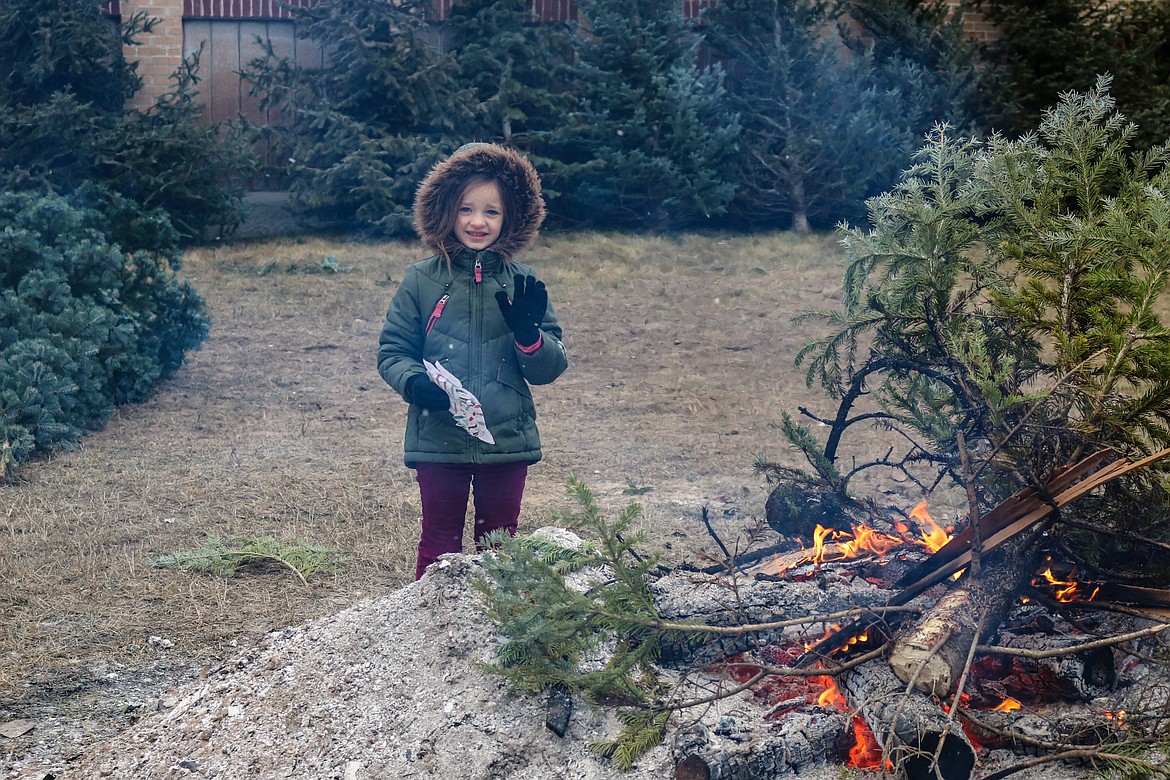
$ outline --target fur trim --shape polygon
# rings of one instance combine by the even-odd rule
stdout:
[[[489,249],[508,260],[534,241],[546,214],[539,177],[529,161],[514,150],[495,144],[476,143],[463,146],[445,160],[435,165],[420,184],[414,201],[414,227],[422,242],[436,253],[450,257],[463,247],[448,231],[443,234],[444,209],[454,207],[454,202],[470,179],[478,177],[494,180],[505,193],[505,214],[504,227],[500,237]]]

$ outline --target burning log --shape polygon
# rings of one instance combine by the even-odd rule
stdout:
[[[957,722],[951,719],[928,698],[910,690],[895,676],[885,661],[878,658],[842,675],[839,684],[851,706],[859,712],[871,728],[887,760],[909,780],[970,780],[975,763],[975,750]]]
[[[921,566],[924,571],[911,572],[906,579],[921,575],[898,595],[902,598],[913,596],[970,564],[975,554],[987,554],[978,578],[968,576],[959,586],[952,589],[913,629],[896,640],[890,655],[890,665],[899,679],[935,696],[952,694],[967,665],[969,654],[981,634],[994,632],[1039,564],[1023,535],[1054,511],[1104,483],[1170,455],[1170,450],[1164,450],[1138,462],[1116,461],[1085,477],[1104,460],[1105,450],[1059,472],[1047,483],[1043,492],[1051,497],[1045,500],[1032,488],[1018,492],[979,520],[979,537],[969,527],[945,545]],[[982,549],[975,551],[976,541]]]
[[[895,638],[888,658],[891,669],[902,682],[928,694],[942,698],[953,693],[968,666],[972,649],[985,634],[996,630],[1030,580],[1038,559],[1035,549],[1025,543],[1006,544],[985,560],[980,578],[968,577],[951,589],[912,627]]]
[[[1169,448],[1135,462],[1115,461],[1086,476],[1108,456],[1108,451],[1101,451],[1057,472],[1044,486],[1042,491],[1032,488],[1021,490],[978,520],[979,534],[975,535],[970,526],[955,536],[929,558],[902,578],[898,584],[904,587],[887,601],[887,606],[905,605],[929,589],[966,569],[976,554],[982,556],[1011,541],[1048,518],[1053,512],[1094,489],[1123,475],[1145,467],[1170,455]],[[837,650],[875,624],[870,618],[855,622],[818,643],[799,661],[799,665],[819,659]]]

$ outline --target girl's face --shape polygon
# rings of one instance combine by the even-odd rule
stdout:
[[[485,181],[469,185],[464,191],[458,204],[454,235],[459,242],[470,249],[477,251],[488,248],[499,238],[504,222],[505,216],[502,197],[495,181]]]

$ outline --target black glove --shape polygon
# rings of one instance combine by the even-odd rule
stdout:
[[[548,307],[548,297],[545,284],[530,275],[526,277],[516,274],[514,278],[514,290],[511,302],[503,290],[496,293],[496,298],[503,317],[514,335],[516,343],[523,347],[529,347],[536,344],[540,336],[539,328]]]
[[[426,375],[416,374],[409,379],[406,387],[410,402],[420,406],[424,409],[433,411],[446,410],[450,408],[450,400],[447,394]]]

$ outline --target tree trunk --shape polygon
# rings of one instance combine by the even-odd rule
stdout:
[[[1009,542],[981,561],[982,569],[978,577],[969,576],[948,591],[923,617],[894,639],[889,658],[889,666],[902,682],[930,695],[942,698],[952,695],[966,667],[972,645],[996,631],[1036,570],[1037,554],[1035,547],[1023,539]]]

